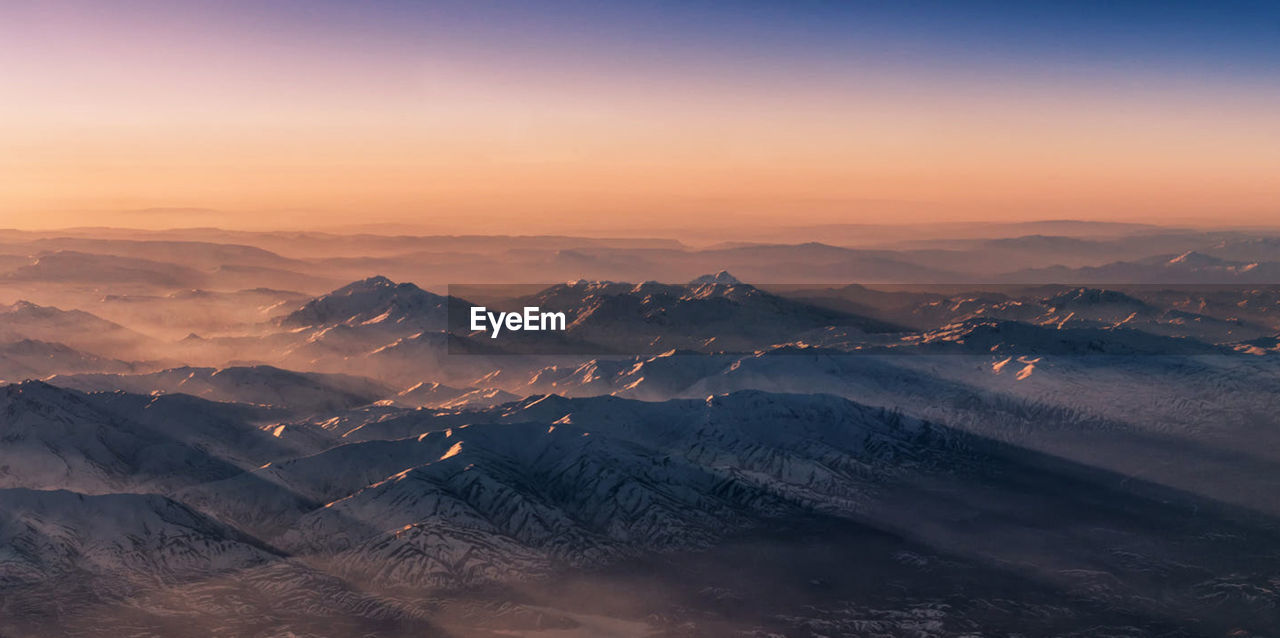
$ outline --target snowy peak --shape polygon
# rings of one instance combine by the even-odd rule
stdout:
[[[695,286],[707,284],[735,285],[743,283],[724,269],[714,274],[703,275],[692,280],[690,284]]]
[[[349,296],[355,294],[390,288],[395,288],[397,284],[385,276],[380,275],[376,275],[359,281],[353,282],[334,291],[330,294],[337,296]]]
[[[444,329],[448,303],[447,297],[428,292],[411,283],[396,283],[383,276],[375,276],[367,279],[351,283],[330,293],[312,300],[280,320],[283,326],[295,328],[317,328],[339,326],[357,327],[374,325],[389,326],[402,325],[410,330],[428,328],[438,330]]]

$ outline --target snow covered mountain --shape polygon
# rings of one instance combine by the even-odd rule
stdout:
[[[1177,355],[1226,353],[1226,349],[1185,337],[1165,337],[1121,326],[1100,328],[1049,326],[991,319],[974,319],[903,339],[902,343],[886,349],[905,353],[913,349],[920,352],[936,354],[954,353],[1032,356],[1047,354],[1070,355]]]
[[[801,336],[810,331],[837,326],[864,332],[892,332],[901,328],[887,322],[823,308],[771,294],[750,285],[739,283],[725,272],[706,281],[685,285],[674,285],[651,282],[632,284],[608,282],[578,282],[554,286],[518,301],[515,306],[536,306],[565,312],[569,318],[567,337],[622,353],[662,352],[676,347],[710,351],[758,348]]]
[[[911,580],[922,604],[934,595],[952,600],[947,622],[968,623],[1002,594],[995,576],[964,578],[990,561],[1034,565],[1045,541],[1055,545],[1054,564],[1014,571],[1006,579],[1047,579],[1088,603],[1099,617],[1080,620],[1047,606],[1038,614],[1012,610],[987,621],[1034,627],[1084,622],[1113,629],[1147,609],[1145,573],[1180,562],[1191,567],[1168,574],[1157,587],[1170,605],[1192,609],[1214,628],[1220,616],[1255,625],[1266,620],[1266,600],[1201,596],[1254,583],[1271,563],[1258,551],[1274,534],[1205,509],[1198,519],[1184,496],[1129,494],[1104,476],[895,412],[829,396],[739,392],[727,395],[661,402],[542,396],[478,412],[391,409],[366,413],[317,454],[282,453],[270,464],[166,490],[167,496],[82,496],[68,492],[0,491],[0,536],[20,551],[0,557],[5,577],[22,592],[19,605],[48,605],[51,590],[88,571],[89,595],[101,625],[160,624],[167,610],[191,619],[195,608],[225,609],[236,600],[261,600],[267,590],[283,609],[301,605],[314,617],[339,614],[329,634],[355,635],[375,618],[421,619],[442,613],[431,601],[457,588],[542,587],[568,575],[624,563],[658,566],[653,556],[715,556],[729,539],[808,521],[831,530],[864,520],[884,531],[860,532],[858,562],[878,574]],[[1206,534],[1214,529],[1233,535],[1240,547],[1212,558]],[[246,630],[238,614],[216,614],[201,621],[203,627]],[[1153,540],[1145,526],[1154,520],[1184,521],[1185,528]],[[274,628],[294,620],[252,605],[249,616]],[[1082,522],[1077,534],[1043,523],[1054,515]],[[931,594],[940,579],[967,582],[963,592]],[[831,623],[855,628],[843,610],[827,609]],[[1109,574],[1111,584],[1100,590],[1089,568]],[[732,576],[708,576],[733,592]],[[808,577],[814,568],[796,564],[792,575]],[[526,631],[538,622],[528,617],[515,625]],[[118,394],[116,409],[138,400]],[[1019,601],[1038,600],[1041,595],[1023,591]]]
[[[1085,287],[1041,286],[998,286],[990,290],[945,294],[913,288],[897,291],[885,291],[856,286],[827,290],[795,290],[786,295],[832,309],[848,309],[927,332],[954,324],[983,320],[999,320],[1062,328],[1132,329],[1170,337],[1188,337],[1223,345],[1280,331],[1280,325],[1269,313],[1268,290],[1242,286],[1217,287],[1212,294],[1213,306],[1207,299],[1208,289],[1192,292],[1173,286],[1130,286],[1121,290]]]
[[[442,331],[447,328],[448,298],[425,291],[410,283],[396,284],[382,275],[349,284],[306,303],[296,310],[280,318],[280,325],[292,329],[326,329],[341,326],[349,328],[372,327],[393,331],[403,336],[424,331]]]
[[[250,538],[175,501],[158,495],[132,494],[85,495],[63,490],[0,489],[0,510],[6,514],[0,521],[0,570],[0,588],[26,583],[73,578],[101,578],[137,580],[147,584],[159,579],[174,582],[213,576],[221,572],[262,564],[279,556]]]
[[[1280,475],[1280,287],[1264,283],[1276,239],[1190,231],[1069,237],[1024,236],[954,238],[893,250],[731,243],[696,249],[676,242],[540,237],[514,239],[219,232],[220,241],[186,243],[204,231],[122,232],[113,240],[1,231],[0,268],[22,275],[0,279],[4,305],[0,310],[0,494],[0,636],[510,636],[969,636],[973,635],[1262,636],[1279,623]],[[466,298],[566,311],[571,328],[535,355],[456,329],[470,303],[427,291],[470,271],[485,279],[553,273],[634,281],[650,272],[684,284],[588,281]],[[1068,265],[1041,271],[1125,282],[1083,286],[944,279],[957,263],[987,274],[1008,262]],[[746,285],[725,268],[755,283],[807,273],[834,286]],[[264,281],[298,282],[306,293],[242,287]],[[313,299],[320,281],[354,281]],[[191,268],[158,273],[189,250]],[[32,270],[35,248],[79,252],[51,254]],[[196,272],[201,289],[173,288]]]
[[[220,405],[184,396],[160,397],[114,394],[86,394],[35,381],[0,387],[0,484],[0,488],[67,489],[88,493],[149,490],[204,482],[232,475],[293,450],[256,425],[270,418],[270,414],[241,405]]]
[[[743,283],[727,271],[722,270],[714,274],[709,274],[700,276],[692,280],[690,284],[696,286],[704,284],[711,284],[734,285]]]
[[[354,441],[314,456],[270,465],[247,474],[191,489],[186,499],[213,513],[268,536],[272,543],[293,553],[326,556],[346,571],[375,570],[362,576],[411,585],[471,584],[539,574],[555,564],[587,565],[644,551],[705,545],[732,529],[765,518],[818,509],[850,512],[877,481],[913,465],[942,459],[946,436],[927,424],[831,397],[741,393],[724,397],[650,404],[606,398],[569,400],[550,395],[460,417],[448,411],[417,411],[365,424],[341,438]],[[408,551],[417,557],[411,564],[392,560]]]

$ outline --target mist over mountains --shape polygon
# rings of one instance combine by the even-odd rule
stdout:
[[[962,636],[983,635],[1264,636],[1280,623],[1280,421],[1280,234],[1058,222],[957,228],[951,236],[859,227],[824,227],[822,242],[697,243],[664,238],[432,237],[186,230],[0,231],[0,635],[331,636]],[[532,306],[566,312],[568,329],[529,341],[474,333],[466,321],[474,304],[496,309]]]

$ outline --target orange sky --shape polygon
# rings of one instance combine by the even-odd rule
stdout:
[[[852,58],[830,68],[811,68],[803,60],[682,67],[679,54],[669,64],[610,62],[601,68],[552,58],[519,64],[468,48],[411,37],[394,46],[374,37],[359,49],[309,33],[292,40],[234,23],[186,34],[161,15],[143,23],[60,12],[23,14],[35,30],[10,33],[0,53],[19,64],[8,70],[0,106],[0,227],[50,228],[70,225],[308,227],[364,222],[401,222],[457,231],[477,228],[538,232],[660,224],[714,226],[727,223],[900,222],[1063,218],[1270,224],[1280,215],[1280,87],[1166,72],[1140,77],[1094,69],[1063,75],[989,64],[946,69]]]

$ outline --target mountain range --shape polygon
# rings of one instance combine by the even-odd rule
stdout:
[[[1265,635],[1280,622],[1276,563],[1280,541],[1280,437],[1273,399],[1280,390],[1280,289],[1273,285],[1275,237],[1232,231],[1052,224],[1015,229],[1020,234],[889,237],[878,228],[830,228],[820,243],[791,244],[561,237],[432,237],[212,231],[0,233],[0,521],[0,636],[680,636]],[[567,314],[563,333],[477,335],[467,323],[473,306],[502,311],[530,305]]]

